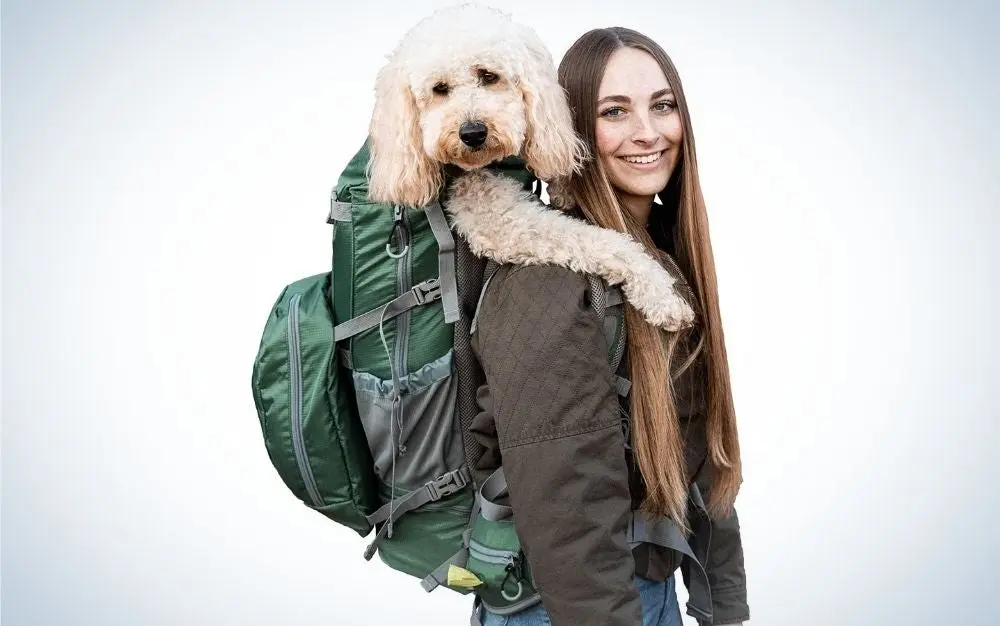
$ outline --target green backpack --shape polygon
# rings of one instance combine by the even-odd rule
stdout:
[[[497,613],[512,613],[539,602],[506,501],[502,469],[476,482],[471,471],[483,450],[468,430],[477,412],[476,391],[484,379],[469,344],[478,304],[496,265],[472,254],[462,238],[455,238],[439,202],[420,209],[372,203],[367,199],[367,142],[344,169],[332,194],[329,222],[333,227],[332,270],[295,281],[282,290],[268,316],[253,367],[252,388],[266,450],[281,479],[301,502],[364,537],[375,534],[363,556],[370,560],[376,551],[387,566],[420,579],[426,591],[442,585],[461,593],[475,593],[481,603]],[[623,354],[620,294],[592,278],[595,304],[607,311],[605,327],[612,366],[616,370]],[[537,181],[516,158],[492,164],[492,169],[521,181],[529,191]],[[619,393],[628,394],[627,381],[620,379]]]

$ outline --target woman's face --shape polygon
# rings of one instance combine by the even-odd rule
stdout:
[[[646,213],[655,195],[667,185],[679,157],[683,131],[675,100],[663,71],[652,56],[641,50],[626,47],[618,50],[611,56],[599,88],[596,130],[597,151],[612,184],[628,206],[644,205]]]

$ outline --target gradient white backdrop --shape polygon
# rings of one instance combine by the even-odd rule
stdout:
[[[406,28],[446,1],[64,2],[34,0],[2,4],[3,348],[3,624],[77,626],[466,624],[469,600],[443,590],[427,595],[415,581],[361,557],[366,541],[297,503],[268,464],[250,391],[250,370],[268,309],[285,283],[329,267],[330,231],[325,222],[329,190],[366,133],[375,73]],[[679,68],[691,106],[716,255],[747,472],[740,500],[753,624],[760,626],[995,625],[1000,623],[997,448],[1000,443],[997,288],[1000,284],[998,156],[998,5],[988,2],[718,2],[586,1],[495,1],[537,29],[557,58],[585,29],[612,24],[636,27],[663,43]]]

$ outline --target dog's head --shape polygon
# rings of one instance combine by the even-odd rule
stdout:
[[[473,5],[464,5],[440,11],[411,28],[377,76],[375,91],[375,104],[370,126],[369,196],[372,201],[421,207],[437,197],[443,182],[442,166],[452,164],[471,171],[508,156],[520,156],[535,176],[546,181],[569,175],[578,169],[586,150],[575,132],[570,111],[550,53],[534,32],[494,9]]]

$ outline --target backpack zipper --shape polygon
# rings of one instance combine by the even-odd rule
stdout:
[[[412,289],[412,256],[410,252],[411,237],[409,221],[405,207],[397,205],[394,208],[394,229],[400,233],[398,247],[402,248],[402,252],[397,259],[397,297]],[[401,380],[406,374],[406,368],[408,352],[408,340],[411,311],[406,311],[397,317],[396,335],[394,360],[397,375]],[[397,427],[401,437],[403,429],[401,413],[397,418]],[[401,439],[398,446],[399,453],[405,453],[406,447]]]
[[[491,564],[503,566],[505,575],[499,586],[501,595],[508,601],[513,602],[519,599],[523,595],[525,579],[524,564],[519,554],[513,551],[491,549],[471,539],[469,543],[469,557]],[[516,591],[508,594],[507,583],[512,576],[516,585]]]
[[[470,555],[484,562],[500,565],[510,565],[516,563],[517,559],[516,552],[505,550],[498,550],[487,547],[473,540],[469,541],[469,549]]]
[[[290,402],[291,406],[291,431],[294,455],[307,492],[315,507],[323,507],[323,500],[319,493],[318,487],[311,469],[305,447],[302,426],[302,373],[301,352],[299,328],[299,305],[301,298],[301,294],[296,294],[290,299],[289,307],[287,332],[288,336],[289,352]]]

